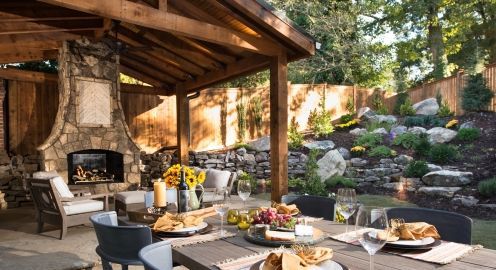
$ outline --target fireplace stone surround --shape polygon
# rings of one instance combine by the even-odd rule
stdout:
[[[133,142],[127,125],[125,121],[120,99],[119,82],[118,57],[109,45],[104,42],[93,43],[85,39],[84,40],[70,41],[65,42],[59,52],[59,106],[55,122],[50,135],[38,148],[41,158],[41,169],[46,171],[55,170],[68,182],[68,154],[79,151],[95,149],[115,151],[123,155],[123,183],[108,183],[108,189],[113,192],[127,189],[132,184],[137,184],[141,182],[139,169],[140,159],[140,148]]]

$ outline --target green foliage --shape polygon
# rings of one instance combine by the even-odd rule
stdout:
[[[316,149],[311,149],[308,158],[306,165],[305,179],[301,187],[300,192],[304,194],[327,196],[328,192],[326,190],[325,184],[321,180],[317,172],[318,168],[317,161],[317,157],[320,151]]]
[[[263,109],[262,100],[260,96],[259,96],[251,98],[250,107],[253,116],[254,122],[256,129],[260,132],[262,128],[263,118]]]
[[[344,114],[346,115],[342,115],[340,118],[340,123],[345,124],[354,119],[352,114]]]
[[[348,188],[355,188],[357,185],[357,183],[351,179],[341,176],[336,175],[329,178],[325,181],[325,184],[327,188],[343,187]]]
[[[425,116],[407,116],[404,121],[404,125],[408,127],[419,126],[428,128],[433,127],[444,127],[446,124],[446,120],[440,119],[435,116],[427,115]]]
[[[464,89],[462,97],[462,106],[464,110],[469,111],[481,111],[486,110],[490,102],[494,95],[492,91],[487,87],[486,82],[481,73],[469,76],[469,81]]]
[[[353,97],[348,97],[347,102],[345,107],[346,111],[347,109],[348,115],[353,115],[355,111],[354,101]]]
[[[386,122],[370,121],[368,122],[367,122],[365,127],[369,133],[370,132],[371,132],[375,130],[375,129],[382,128],[386,129],[386,131],[390,131],[394,123]]]
[[[240,142],[244,142],[246,138],[246,129],[247,125],[246,120],[246,108],[245,104],[241,101],[236,106],[237,113],[237,117],[238,123],[237,121],[238,131],[238,138]]]
[[[493,178],[479,182],[478,189],[480,194],[487,197],[491,197],[496,196],[496,178]]]
[[[378,115],[386,115],[388,114],[388,110],[384,103],[383,99],[382,99],[380,90],[376,90],[374,93],[372,103],[372,107]]]
[[[383,158],[395,156],[396,155],[395,151],[394,151],[388,147],[383,145],[382,145],[372,148],[368,153],[368,155],[371,157],[383,157]]]
[[[437,104],[441,105],[443,102],[442,94],[441,93],[439,89],[438,89],[436,93],[436,100]]]
[[[463,128],[459,130],[458,131],[456,138],[459,140],[467,142],[471,142],[477,140],[480,136],[480,130],[477,128]]]
[[[393,109],[393,113],[397,115],[401,114],[400,113],[400,109],[402,105],[406,102],[409,97],[408,93],[404,92],[399,92],[401,93],[398,93],[396,97],[397,97],[396,102],[395,100],[395,105]]]
[[[403,116],[411,116],[415,115],[416,112],[412,105],[411,99],[407,98],[404,103],[400,106],[400,115]]]
[[[420,139],[420,137],[416,134],[409,132],[407,132],[396,136],[393,141],[393,144],[396,145],[400,145],[404,148],[409,149],[413,148],[415,145],[419,143]]]
[[[454,115],[454,112],[451,111],[448,103],[446,102],[448,101],[443,101],[440,106],[438,112],[438,116],[443,118],[445,117],[449,117]]]
[[[427,157],[428,156],[431,149],[431,145],[426,134],[421,134],[418,139],[418,140],[413,146],[414,152],[415,150],[416,155],[423,157]]]
[[[288,187],[291,188],[295,188],[302,187],[304,182],[301,178],[297,177],[290,177],[288,180]]]
[[[382,135],[378,134],[371,133],[367,133],[360,136],[355,140],[354,145],[357,146],[361,146],[365,147],[369,149],[378,145],[382,143],[383,142],[383,138]]]
[[[308,125],[309,127],[317,137],[324,137],[329,135],[334,132],[334,128],[332,124],[332,114],[325,109],[325,94],[324,94],[319,105],[319,109],[314,110],[310,113],[308,121]]]
[[[420,178],[422,177],[429,172],[429,170],[426,162],[424,161],[411,161],[406,167],[403,174],[407,177],[411,177]]]
[[[257,180],[250,174],[246,172],[242,171],[240,172],[237,178],[238,182],[240,180],[246,180],[250,182],[251,190],[252,193],[256,193],[257,189]]]
[[[459,154],[458,149],[451,145],[445,144],[436,144],[431,147],[431,148],[429,152],[429,158],[432,162],[440,164],[446,164],[451,161],[454,161],[458,158]]]
[[[424,126],[424,121],[423,117],[419,116],[408,116],[410,117],[406,117],[404,121],[404,125],[408,127],[420,126]]]
[[[58,71],[58,62],[55,60],[49,60],[47,61],[39,61],[27,62],[19,64],[18,68],[22,70],[34,71],[38,72],[51,73],[57,73]]]
[[[294,149],[300,148],[303,144],[304,139],[303,134],[302,134],[298,131],[299,125],[296,121],[295,117],[294,116],[291,120],[288,131],[288,144],[289,148]]]

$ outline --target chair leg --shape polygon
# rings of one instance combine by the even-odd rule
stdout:
[[[128,265],[123,265],[125,264],[121,265],[122,266],[122,270],[128,270]]]
[[[41,217],[41,214],[38,214],[37,217],[37,233],[42,233],[43,231],[44,222],[43,221]]]
[[[62,223],[60,235],[60,240],[62,240],[65,236],[67,232],[67,225],[65,221],[62,221]]]
[[[105,270],[113,270],[112,266],[111,265],[108,261],[102,259],[102,269]]]

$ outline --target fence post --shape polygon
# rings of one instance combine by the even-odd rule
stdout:
[[[462,69],[457,72],[456,80],[455,99],[455,115],[461,115],[463,112],[462,105],[461,107],[462,102],[459,100],[462,98],[463,74],[464,73],[463,69]]]
[[[357,107],[358,103],[357,105],[356,90],[356,86],[354,83],[353,87],[352,92],[353,90],[352,94],[353,102],[355,111],[359,110],[358,109]]]

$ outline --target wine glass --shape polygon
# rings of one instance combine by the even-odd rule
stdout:
[[[389,231],[389,226],[386,211],[384,208],[380,208],[360,206],[357,214],[356,223],[356,230],[355,230],[357,239],[364,248],[370,255],[370,270],[374,270],[373,255],[385,245],[387,240],[387,236]]]
[[[243,201],[244,209],[246,209],[246,201],[249,197],[251,193],[251,185],[250,180],[239,180],[238,183],[237,189],[238,195]]]
[[[221,219],[221,221],[220,234],[222,238],[224,236],[223,223],[224,216],[227,212],[229,208],[228,201],[228,191],[224,189],[221,193],[220,191],[221,198],[220,199],[213,202],[213,207],[216,212],[220,215]],[[216,194],[219,195],[219,194],[220,193]]]
[[[346,188],[340,188],[342,189],[338,189],[338,191],[336,199],[336,203],[337,209],[341,215],[345,218],[346,222],[346,232],[348,232],[348,221],[349,217],[353,215],[356,210],[358,205],[356,195],[356,193],[354,189]]]

